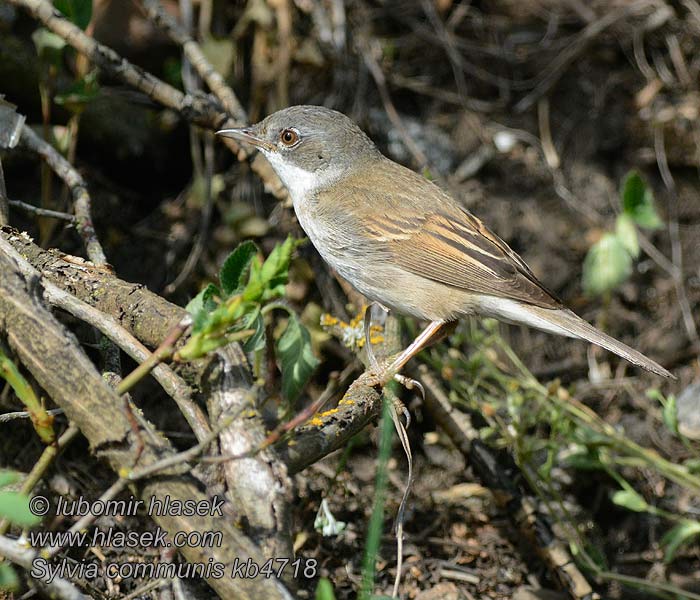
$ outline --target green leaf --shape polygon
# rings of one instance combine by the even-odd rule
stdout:
[[[594,470],[603,470],[604,466],[600,459],[599,451],[597,449],[590,447],[581,447],[565,458],[566,465],[579,470],[593,471]]]
[[[689,520],[683,520],[666,533],[661,540],[661,545],[666,547],[664,562],[668,563],[672,562],[679,547],[694,537],[700,535],[700,522]]]
[[[251,241],[245,241],[237,246],[237,247],[225,260],[220,270],[219,277],[223,292],[227,296],[240,293],[245,286],[243,280],[252,260],[258,255],[259,250],[255,243]]]
[[[37,51],[37,53],[41,60],[58,65],[61,61],[61,55],[66,43],[61,37],[45,28],[39,28],[32,33],[31,37]]]
[[[288,279],[288,271],[292,255],[295,249],[301,242],[289,236],[284,243],[275,247],[263,264],[260,270],[260,281],[263,286],[263,299],[267,300],[274,298],[284,296],[284,287]]]
[[[647,512],[650,508],[646,501],[636,492],[630,488],[625,490],[620,490],[614,493],[612,497],[613,503],[619,506],[621,506],[635,512]]]
[[[626,248],[616,235],[609,233],[603,236],[597,243],[592,246],[587,255],[583,267],[583,286],[586,293],[591,296],[601,295],[613,290],[626,280],[632,272],[632,259]]]
[[[186,309],[193,316],[203,309],[208,308],[214,309],[217,305],[213,298],[220,295],[218,288],[213,284],[210,283],[203,289],[187,304]]]
[[[616,221],[616,229],[615,234],[624,247],[633,258],[639,258],[640,250],[639,244],[637,230],[633,220],[628,214],[620,214]]]
[[[332,584],[328,578],[321,577],[318,582],[315,594],[315,600],[335,600],[335,596]]]
[[[691,475],[700,475],[700,458],[687,458],[682,464],[688,471]]]
[[[678,436],[678,424],[676,400],[675,395],[671,394],[666,398],[658,389],[653,388],[646,391],[646,396],[651,399],[657,401],[662,407],[662,416],[664,423],[669,430]]]
[[[280,367],[282,375],[282,394],[290,402],[294,402],[298,397],[319,362],[312,352],[310,336],[307,330],[295,315],[290,315],[287,327],[277,343],[276,354],[280,362]]]
[[[17,591],[19,588],[19,579],[10,564],[6,562],[2,562],[0,565],[0,590]]]
[[[57,104],[65,107],[75,113],[81,114],[88,104],[98,96],[99,92],[99,85],[97,81],[97,70],[92,70],[83,77],[74,83],[64,92],[54,96],[54,100]]]
[[[243,348],[243,352],[256,352],[263,349],[265,347],[266,339],[264,318],[259,310],[257,310],[250,314],[244,326],[247,329],[252,329],[256,332],[244,343]]]
[[[92,0],[54,0],[54,5],[64,16],[81,29],[85,30],[91,20],[92,14]]]
[[[16,483],[22,480],[23,477],[21,473],[15,471],[7,470],[0,470],[0,489]]]
[[[678,421],[676,401],[676,396],[670,393],[663,405],[662,416],[665,424],[670,431],[677,435],[678,435]]]
[[[626,177],[623,186],[622,195],[623,213],[629,216],[635,223],[641,227],[649,229],[659,229],[663,224],[655,208],[653,195],[652,191],[648,188],[638,172],[631,170]]]
[[[0,517],[6,518],[13,523],[24,527],[38,524],[42,519],[32,514],[29,508],[29,498],[25,495],[18,492],[6,491],[0,491]]]
[[[218,305],[215,298],[221,295],[219,289],[213,284],[209,284],[202,290],[187,304],[186,309],[193,317],[193,333],[200,331],[204,328],[208,321],[210,314],[216,309]]]

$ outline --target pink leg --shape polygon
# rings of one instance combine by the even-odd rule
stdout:
[[[390,380],[394,374],[398,373],[412,357],[428,346],[432,339],[438,335],[442,327],[446,325],[446,321],[432,321],[415,340],[394,359],[384,372],[385,381]]]

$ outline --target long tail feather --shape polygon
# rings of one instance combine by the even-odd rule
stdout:
[[[670,378],[675,378],[670,372],[660,365],[632,348],[597,329],[568,309],[551,310],[533,306],[527,306],[527,311],[555,325],[576,337],[586,340],[620,356],[632,363],[656,374]]]

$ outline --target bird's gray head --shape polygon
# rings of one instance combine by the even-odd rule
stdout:
[[[266,157],[294,199],[327,185],[366,160],[380,154],[374,144],[354,122],[342,113],[321,106],[293,106],[274,113],[255,125],[242,128],[222,130],[216,133],[257,147]]]

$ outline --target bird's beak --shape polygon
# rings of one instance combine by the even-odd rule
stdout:
[[[260,149],[271,151],[275,151],[275,146],[254,134],[251,127],[244,127],[242,128],[218,130],[215,134],[234,139],[242,143],[246,143],[254,146]]]

